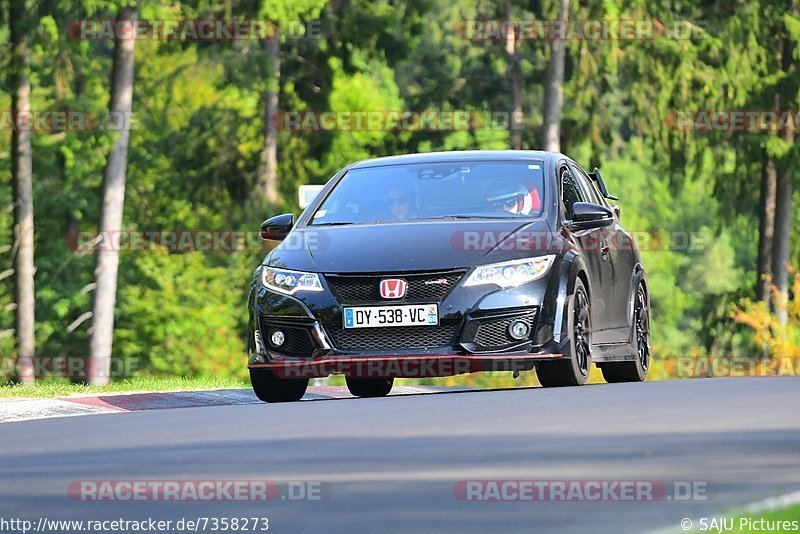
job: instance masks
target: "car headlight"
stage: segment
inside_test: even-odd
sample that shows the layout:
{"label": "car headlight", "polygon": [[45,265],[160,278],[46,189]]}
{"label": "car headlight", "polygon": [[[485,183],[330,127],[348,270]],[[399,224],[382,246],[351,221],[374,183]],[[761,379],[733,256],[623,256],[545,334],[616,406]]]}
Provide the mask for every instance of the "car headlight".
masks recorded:
{"label": "car headlight", "polygon": [[280,293],[291,295],[299,291],[310,291],[317,292],[324,291],[318,274],[302,272],[264,266],[262,269],[262,282],[265,287]]}
{"label": "car headlight", "polygon": [[540,278],[547,272],[554,259],[554,255],[542,256],[492,264],[477,267],[467,279],[463,286],[473,286],[487,284],[494,284],[503,288],[517,286]]}

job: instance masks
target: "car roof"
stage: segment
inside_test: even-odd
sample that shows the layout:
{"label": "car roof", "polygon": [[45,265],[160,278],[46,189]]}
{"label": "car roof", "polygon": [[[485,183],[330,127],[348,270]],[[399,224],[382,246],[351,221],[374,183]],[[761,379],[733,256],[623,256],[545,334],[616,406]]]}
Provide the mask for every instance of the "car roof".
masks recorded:
{"label": "car roof", "polygon": [[355,163],[349,168],[366,168],[393,165],[424,163],[434,163],[471,160],[475,161],[544,160],[555,155],[563,157],[560,153],[530,150],[466,150],[464,151],[455,151],[420,153],[383,157],[364,160]]}

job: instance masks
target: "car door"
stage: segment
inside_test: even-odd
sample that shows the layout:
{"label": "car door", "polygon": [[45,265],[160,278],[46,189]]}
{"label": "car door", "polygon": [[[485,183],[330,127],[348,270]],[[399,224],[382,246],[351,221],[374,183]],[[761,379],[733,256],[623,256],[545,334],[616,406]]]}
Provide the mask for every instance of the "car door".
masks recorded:
{"label": "car door", "polygon": [[609,343],[608,331],[612,326],[608,312],[613,293],[612,272],[604,228],[597,228],[585,230],[577,230],[571,226],[573,212],[572,207],[575,202],[591,202],[595,201],[579,184],[575,171],[564,161],[559,164],[558,174],[561,187],[561,218],[566,234],[585,259],[590,283],[592,318],[593,344]]}
{"label": "car door", "polygon": [[[618,217],[615,212],[613,224],[602,229],[605,241],[605,253],[604,258],[610,267],[607,316],[608,330],[603,337],[610,343],[619,343],[628,341],[630,330],[630,311],[629,306],[634,257],[633,252],[633,242],[631,236],[621,225]],[[597,188],[582,168],[571,162],[572,167],[576,174],[579,186],[592,198],[591,202],[607,206],[607,203]]]}

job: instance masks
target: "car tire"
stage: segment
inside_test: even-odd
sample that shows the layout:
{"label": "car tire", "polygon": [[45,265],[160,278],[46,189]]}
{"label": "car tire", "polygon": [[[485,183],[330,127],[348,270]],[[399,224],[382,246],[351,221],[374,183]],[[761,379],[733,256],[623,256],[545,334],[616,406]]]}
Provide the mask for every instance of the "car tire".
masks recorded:
{"label": "car tire", "polygon": [[270,403],[281,402],[290,402],[300,400],[305,394],[308,384],[308,378],[280,378],[274,375],[271,371],[263,369],[250,369],[250,377],[253,390],[255,394],[261,401]]}
{"label": "car tire", "polygon": [[383,397],[389,394],[393,385],[394,378],[365,378],[345,377],[348,390],[353,396],[362,397]]}
{"label": "car tire", "polygon": [[573,294],[570,300],[569,312],[570,322],[570,337],[567,350],[564,358],[556,361],[538,363],[536,369],[538,378],[541,385],[545,387],[582,386],[587,381],[591,364],[591,342],[592,338],[590,301],[582,280],[578,278],[575,283]]}
{"label": "car tire", "polygon": [[640,283],[637,290],[633,314],[633,333],[637,351],[635,360],[602,364],[601,371],[607,383],[636,382],[644,381],[647,375],[650,363],[650,331],[648,298],[644,284]]}

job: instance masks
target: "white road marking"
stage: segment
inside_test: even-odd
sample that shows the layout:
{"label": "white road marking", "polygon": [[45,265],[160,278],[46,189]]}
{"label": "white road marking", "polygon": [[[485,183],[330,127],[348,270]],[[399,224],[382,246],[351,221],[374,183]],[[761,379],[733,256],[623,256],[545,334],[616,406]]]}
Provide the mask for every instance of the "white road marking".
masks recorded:
{"label": "white road marking", "polygon": [[[250,389],[234,390],[228,389],[184,392],[150,392],[120,393],[104,395],[80,395],[66,398],[46,399],[13,399],[0,401],[0,424],[4,423],[53,418],[164,409],[255,404],[261,404]],[[311,386],[302,401],[352,398],[346,387],[330,386]],[[390,396],[422,394],[450,391],[468,391],[468,388],[450,388],[427,386],[398,386],[393,389]]]}
{"label": "white road marking", "polygon": [[3,423],[59,417],[91,415],[105,413],[123,412],[122,410],[83,405],[59,399],[33,399],[31,400],[21,400],[7,401],[0,403],[0,419]]}

